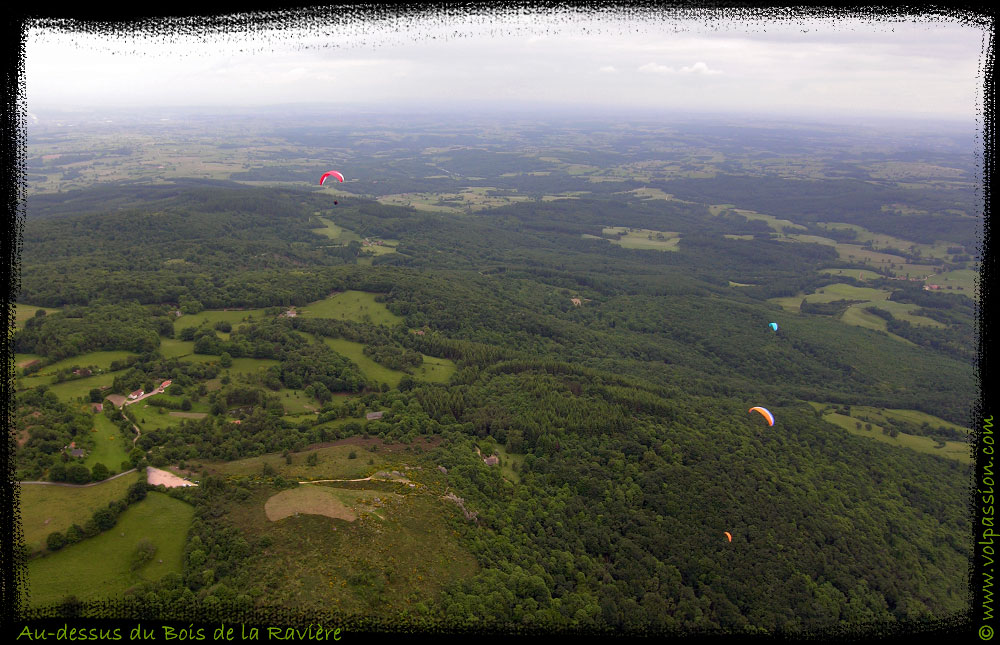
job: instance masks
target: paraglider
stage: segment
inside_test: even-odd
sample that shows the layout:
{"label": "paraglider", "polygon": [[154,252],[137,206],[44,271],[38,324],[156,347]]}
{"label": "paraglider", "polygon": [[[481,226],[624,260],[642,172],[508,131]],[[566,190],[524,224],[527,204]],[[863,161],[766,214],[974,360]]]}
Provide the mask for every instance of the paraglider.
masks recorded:
{"label": "paraglider", "polygon": [[769,322],[769,327],[774,331],[776,332],[778,330],[778,326],[776,322],[771,322],[770,324]]}
{"label": "paraglider", "polygon": [[753,412],[755,411],[761,414],[768,422],[769,426],[774,426],[774,417],[772,413],[765,408],[761,407],[753,407],[748,410],[748,412]]}
{"label": "paraglider", "polygon": [[732,542],[732,535],[728,532],[724,532],[724,533],[727,537],[729,542]]}
{"label": "paraglider", "polygon": [[340,172],[336,171],[330,171],[323,174],[320,179],[319,184],[323,185],[325,181],[328,177],[333,176],[337,178],[341,184],[344,182],[344,177]]}

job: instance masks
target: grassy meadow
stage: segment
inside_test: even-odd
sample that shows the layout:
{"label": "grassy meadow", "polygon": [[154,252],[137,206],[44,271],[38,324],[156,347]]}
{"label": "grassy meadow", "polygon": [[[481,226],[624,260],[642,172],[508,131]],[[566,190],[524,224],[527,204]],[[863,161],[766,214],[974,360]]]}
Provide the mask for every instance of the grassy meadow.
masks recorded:
{"label": "grassy meadow", "polygon": [[94,511],[106,506],[111,501],[124,499],[128,487],[140,480],[145,473],[134,472],[93,486],[78,487],[41,484],[21,484],[20,489],[20,503],[21,521],[25,543],[32,552],[43,550],[47,536],[56,531],[63,532],[75,523],[81,526],[90,519]]}
{"label": "grassy meadow", "polygon": [[383,303],[375,302],[376,294],[350,290],[335,294],[325,299],[310,303],[298,311],[298,315],[305,317],[322,318],[328,318],[338,320],[349,320],[391,326],[401,323],[403,319],[390,312]]}
{"label": "grassy meadow", "polygon": [[[114,528],[28,563],[28,574],[31,605],[42,605],[59,602],[69,594],[85,601],[121,597],[129,587],[142,580],[156,580],[170,572],[182,573],[183,567],[183,553],[186,537],[194,515],[194,506],[153,490],[140,502],[131,506],[121,515]],[[157,548],[152,560],[135,572],[130,571],[130,558],[138,543],[145,539],[150,540]]]}

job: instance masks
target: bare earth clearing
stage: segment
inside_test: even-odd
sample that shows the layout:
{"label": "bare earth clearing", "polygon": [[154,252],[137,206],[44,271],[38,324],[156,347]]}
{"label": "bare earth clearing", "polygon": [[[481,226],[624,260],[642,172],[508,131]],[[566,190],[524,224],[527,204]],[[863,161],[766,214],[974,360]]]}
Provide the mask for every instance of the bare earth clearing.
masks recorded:
{"label": "bare earth clearing", "polygon": [[147,475],[148,483],[152,485],[163,485],[168,488],[187,486],[197,486],[197,485],[178,476],[170,472],[151,467],[147,467]]}

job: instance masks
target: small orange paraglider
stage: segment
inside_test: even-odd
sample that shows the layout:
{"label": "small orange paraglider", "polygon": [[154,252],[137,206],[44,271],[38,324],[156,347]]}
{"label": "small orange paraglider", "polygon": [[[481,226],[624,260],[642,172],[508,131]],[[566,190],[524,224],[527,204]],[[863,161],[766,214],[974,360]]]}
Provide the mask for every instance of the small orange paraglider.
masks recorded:
{"label": "small orange paraglider", "polygon": [[724,532],[724,533],[727,537],[729,542],[732,542],[732,535],[728,532]]}

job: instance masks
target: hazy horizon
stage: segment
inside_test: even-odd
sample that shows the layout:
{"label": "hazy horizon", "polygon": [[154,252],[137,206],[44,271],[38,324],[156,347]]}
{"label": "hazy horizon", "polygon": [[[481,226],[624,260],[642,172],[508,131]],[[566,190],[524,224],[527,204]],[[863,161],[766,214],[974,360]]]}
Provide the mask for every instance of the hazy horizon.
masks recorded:
{"label": "hazy horizon", "polygon": [[939,17],[869,23],[856,19],[764,20],[742,23],[719,11],[700,22],[689,18],[637,19],[566,17],[536,12],[529,15],[417,19],[405,23],[314,25],[309,29],[240,31],[221,37],[211,34],[160,35],[150,32],[103,38],[84,33],[29,27],[25,60],[26,101],[28,112],[55,109],[172,109],[192,105],[212,108],[325,104],[356,110],[360,106],[383,106],[392,111],[474,109],[496,105],[509,110],[677,112],[812,119],[907,119],[970,122],[982,108],[985,32],[958,21]]}

